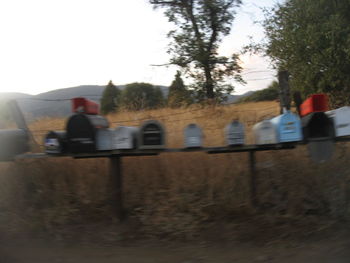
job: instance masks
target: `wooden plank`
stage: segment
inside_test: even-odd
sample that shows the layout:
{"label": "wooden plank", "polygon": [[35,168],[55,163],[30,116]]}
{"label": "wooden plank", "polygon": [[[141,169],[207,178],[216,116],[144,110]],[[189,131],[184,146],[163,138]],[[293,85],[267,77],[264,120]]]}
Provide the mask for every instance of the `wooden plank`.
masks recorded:
{"label": "wooden plank", "polygon": [[218,154],[222,153],[239,152],[263,151],[276,150],[281,150],[294,149],[296,146],[296,144],[287,143],[283,143],[284,144],[259,145],[248,145],[233,147],[221,147],[213,148],[209,150],[208,151],[209,154]]}
{"label": "wooden plank", "polygon": [[[116,156],[142,156],[157,155],[163,153],[169,153],[182,152],[186,153],[195,152],[205,152],[211,154],[229,153],[236,152],[264,151],[277,150],[283,150],[294,149],[298,145],[303,145],[308,143],[300,140],[300,142],[288,143],[265,145],[248,145],[229,147],[230,146],[209,147],[186,149],[188,148],[171,148],[156,150],[157,149],[149,150],[142,150],[138,149],[130,150],[120,150],[99,152],[87,153],[70,154],[50,155],[43,153],[29,153],[23,154],[16,156],[16,159],[48,158],[66,157],[81,158],[103,158]],[[350,136],[346,137],[338,137],[334,138],[334,142],[350,142]],[[328,141],[330,138],[320,138],[316,141]]]}

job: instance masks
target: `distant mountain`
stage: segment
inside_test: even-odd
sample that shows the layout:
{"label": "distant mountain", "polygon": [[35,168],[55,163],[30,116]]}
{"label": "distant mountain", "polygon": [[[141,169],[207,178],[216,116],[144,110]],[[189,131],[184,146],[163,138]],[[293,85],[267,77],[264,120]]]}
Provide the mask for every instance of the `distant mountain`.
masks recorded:
{"label": "distant mountain", "polygon": [[28,94],[23,93],[9,92],[0,92],[0,100],[1,102],[7,100],[22,98],[28,98],[33,96]]}
{"label": "distant mountain", "polygon": [[238,100],[244,97],[249,96],[255,92],[253,91],[249,91],[245,93],[240,95],[234,95],[228,94],[227,97],[227,101],[223,104],[229,104],[237,102]]}
{"label": "distant mountain", "polygon": [[[71,113],[71,104],[70,99],[76,97],[85,97],[94,101],[99,102],[102,96],[105,86],[93,85],[83,85],[80,86],[50,91],[36,95],[32,95],[21,93],[0,93],[0,103],[5,100],[16,99],[19,105],[29,121],[42,117],[68,117]],[[233,103],[242,97],[250,95],[253,92],[248,92],[242,95],[228,95],[228,99],[226,103]],[[164,86],[155,86],[158,87],[162,90],[164,97],[168,97],[168,87]],[[117,88],[123,89],[126,87],[122,85]]]}

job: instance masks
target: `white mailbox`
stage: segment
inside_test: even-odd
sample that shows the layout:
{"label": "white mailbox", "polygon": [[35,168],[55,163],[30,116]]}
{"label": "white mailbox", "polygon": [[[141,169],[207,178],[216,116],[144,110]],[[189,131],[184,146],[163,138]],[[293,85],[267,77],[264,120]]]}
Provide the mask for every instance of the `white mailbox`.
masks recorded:
{"label": "white mailbox", "polygon": [[163,126],[157,121],[153,120],[149,120],[149,121],[144,122],[140,128],[139,135],[139,148],[142,149],[164,149],[165,147],[165,130]]}
{"label": "white mailbox", "polygon": [[326,112],[329,118],[330,117],[333,122],[335,131],[335,136],[339,137],[344,136],[349,136],[350,134],[350,108],[349,106],[345,106],[340,108]]}
{"label": "white mailbox", "polygon": [[115,150],[116,148],[114,144],[113,146],[113,138],[115,135],[115,131],[112,129],[106,128],[102,128],[104,129],[98,129],[96,133],[96,149],[99,151],[106,151]]}
{"label": "white mailbox", "polygon": [[139,129],[136,127],[119,126],[115,131],[115,135],[113,138],[113,144],[116,148],[117,149],[133,149],[137,148],[138,144],[138,134]]}
{"label": "white mailbox", "polygon": [[245,143],[244,126],[243,124],[236,120],[234,120],[234,121],[227,125],[225,129],[225,134],[227,145],[232,146],[238,145],[242,145]]}
{"label": "white mailbox", "polygon": [[255,139],[255,143],[258,145],[272,144],[276,144],[278,142],[276,129],[274,124],[269,120],[265,120],[263,121],[258,123],[253,126],[253,131]]}
{"label": "white mailbox", "polygon": [[202,147],[203,141],[203,134],[202,130],[198,125],[194,124],[189,124],[185,129],[184,131],[185,145],[186,148],[197,148]]}

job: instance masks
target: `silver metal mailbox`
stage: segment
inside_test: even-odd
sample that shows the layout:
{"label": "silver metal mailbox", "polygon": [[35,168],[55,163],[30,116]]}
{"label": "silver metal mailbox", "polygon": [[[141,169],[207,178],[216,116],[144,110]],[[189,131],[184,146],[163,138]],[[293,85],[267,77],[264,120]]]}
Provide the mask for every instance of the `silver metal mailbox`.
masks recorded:
{"label": "silver metal mailbox", "polygon": [[124,126],[120,126],[115,129],[115,133],[113,137],[113,146],[117,149],[134,149],[138,147],[139,128],[135,127]]}
{"label": "silver metal mailbox", "polygon": [[186,148],[198,148],[202,147],[203,143],[203,134],[202,130],[198,125],[194,124],[189,124],[184,130],[184,137],[185,141],[184,143]]}
{"label": "silver metal mailbox", "polygon": [[115,135],[115,130],[106,128],[102,129],[98,129],[96,133],[96,147],[98,151],[106,151],[115,150],[116,148],[113,144],[113,139]]}
{"label": "silver metal mailbox", "polygon": [[25,130],[19,129],[10,129],[8,130],[0,130],[0,161],[9,161],[13,160],[16,155],[24,153],[28,151],[29,151],[29,138],[28,134]]}
{"label": "silver metal mailbox", "polygon": [[227,145],[232,146],[239,145],[243,145],[245,142],[245,136],[244,125],[238,121],[236,120],[234,120],[234,121],[227,125],[225,129],[225,136]]}
{"label": "silver metal mailbox", "polygon": [[46,136],[44,141],[45,151],[48,154],[58,154],[65,153],[67,150],[67,145],[66,132],[64,131],[50,131]]}
{"label": "silver metal mailbox", "polygon": [[165,130],[162,124],[157,121],[154,120],[150,120],[143,123],[140,128],[139,135],[139,148],[142,149],[164,149],[165,147]]}
{"label": "silver metal mailbox", "polygon": [[350,136],[350,108],[349,106],[345,106],[340,108],[326,112],[327,116],[330,117],[333,122],[335,131],[335,136],[337,137],[346,136]]}
{"label": "silver metal mailbox", "polygon": [[253,131],[255,139],[255,143],[258,145],[275,144],[278,142],[276,129],[274,124],[269,120],[265,120],[263,121],[258,123],[253,126]]}

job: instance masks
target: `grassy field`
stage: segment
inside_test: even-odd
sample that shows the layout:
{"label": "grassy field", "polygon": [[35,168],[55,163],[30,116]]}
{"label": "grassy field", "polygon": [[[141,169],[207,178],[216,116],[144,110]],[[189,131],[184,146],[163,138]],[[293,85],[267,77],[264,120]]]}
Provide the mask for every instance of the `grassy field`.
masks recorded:
{"label": "grassy field", "polygon": [[[109,199],[110,186],[108,175],[109,162],[105,159],[74,160],[69,158],[59,158],[28,160],[0,164],[0,231],[10,235],[16,233],[49,233],[60,238],[68,238],[75,233],[94,235],[98,232],[103,234],[105,239],[115,239],[136,234],[148,237],[194,238],[212,229],[212,237],[219,231],[224,233],[242,232],[247,237],[261,233],[265,236],[276,234],[275,229],[273,233],[262,232],[266,227],[274,225],[280,230],[277,234],[296,233],[299,225],[302,233],[314,232],[326,225],[319,223],[324,219],[331,222],[349,218],[350,213],[350,170],[348,166],[349,149],[344,145],[338,145],[333,161],[318,165],[311,162],[308,157],[306,148],[301,146],[294,150],[262,152],[257,154],[257,189],[260,209],[252,208],[250,201],[248,153],[209,155],[202,153],[172,153],[146,157],[123,157],[125,206],[129,216],[123,229],[114,229],[116,220],[113,213],[113,206]],[[126,125],[135,126],[147,119],[155,119],[164,123],[167,133],[167,146],[172,147],[183,147],[183,128],[190,123],[196,123],[203,128],[205,136],[205,146],[224,146],[224,128],[232,119],[237,119],[245,124],[247,132],[247,143],[252,143],[251,127],[257,122],[280,113],[278,102],[260,102],[235,105],[204,107],[195,106],[184,109],[164,109],[139,112],[123,112],[108,116],[111,126]],[[36,140],[41,143],[47,130],[64,130],[66,119],[42,119],[30,125]],[[244,225],[248,222],[252,222],[249,227]],[[115,230],[119,235],[112,234]]]}

